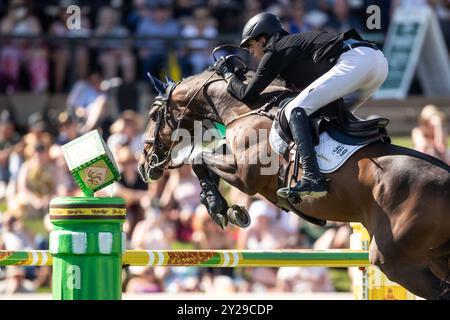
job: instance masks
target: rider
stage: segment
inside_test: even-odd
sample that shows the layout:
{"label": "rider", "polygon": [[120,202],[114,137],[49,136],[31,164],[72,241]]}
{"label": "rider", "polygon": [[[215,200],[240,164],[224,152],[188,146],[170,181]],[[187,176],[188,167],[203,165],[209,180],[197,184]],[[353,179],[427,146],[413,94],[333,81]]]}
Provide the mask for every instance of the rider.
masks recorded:
{"label": "rider", "polygon": [[[358,94],[348,106],[356,108],[366,101],[386,79],[388,70],[387,60],[375,44],[362,39],[358,33],[353,29],[343,33],[332,33],[321,31],[305,32],[291,35],[284,30],[278,17],[270,13],[260,13],[251,18],[244,26],[240,46],[247,48],[254,57],[260,60],[254,77],[246,84],[241,81],[239,77],[234,75],[234,67],[229,59],[220,58],[212,68],[228,82],[227,91],[237,99],[246,103],[256,100],[261,92],[278,76],[286,81],[287,86],[297,91],[301,88],[305,88],[286,107],[284,112],[301,159],[303,178],[290,189],[301,197],[308,196],[319,198],[327,195],[326,181],[324,175],[320,172],[310,132],[308,116],[327,104],[351,94]],[[289,188],[283,188],[277,191],[280,197],[289,197]]]}

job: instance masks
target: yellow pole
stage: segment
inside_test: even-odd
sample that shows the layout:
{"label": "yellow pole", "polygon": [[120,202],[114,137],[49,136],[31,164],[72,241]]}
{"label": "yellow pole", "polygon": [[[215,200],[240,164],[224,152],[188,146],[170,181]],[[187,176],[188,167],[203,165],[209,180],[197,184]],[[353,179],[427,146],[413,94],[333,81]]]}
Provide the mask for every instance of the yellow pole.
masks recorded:
{"label": "yellow pole", "polygon": [[[353,282],[354,296],[356,300],[415,300],[415,295],[409,292],[398,284],[389,280],[376,266],[371,265],[367,267],[351,268],[351,271],[353,275]],[[370,237],[366,229],[359,223],[350,223],[353,229],[353,233],[350,238],[350,248],[353,250],[362,250],[369,251]]]}

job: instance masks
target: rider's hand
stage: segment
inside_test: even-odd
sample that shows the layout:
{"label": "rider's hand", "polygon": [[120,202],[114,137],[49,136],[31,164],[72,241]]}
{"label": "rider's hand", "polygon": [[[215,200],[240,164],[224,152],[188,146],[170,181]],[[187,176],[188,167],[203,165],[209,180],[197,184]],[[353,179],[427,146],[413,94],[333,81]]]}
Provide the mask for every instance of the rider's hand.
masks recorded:
{"label": "rider's hand", "polygon": [[214,64],[211,68],[213,70],[217,72],[217,74],[228,80],[234,75],[234,67],[232,63],[231,63],[229,59],[225,59],[224,57],[220,57]]}

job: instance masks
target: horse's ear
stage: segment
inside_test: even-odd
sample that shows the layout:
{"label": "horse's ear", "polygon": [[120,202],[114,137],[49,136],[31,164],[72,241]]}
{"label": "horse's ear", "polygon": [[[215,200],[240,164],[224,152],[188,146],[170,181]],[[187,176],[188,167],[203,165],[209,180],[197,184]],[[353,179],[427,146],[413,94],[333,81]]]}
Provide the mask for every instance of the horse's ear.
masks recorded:
{"label": "horse's ear", "polygon": [[171,79],[171,78],[166,75],[165,78],[166,76],[166,83],[169,85],[173,83],[175,83],[175,81]]}
{"label": "horse's ear", "polygon": [[161,96],[162,95],[165,93],[166,89],[168,86],[168,84],[166,84],[161,81],[155,77],[154,77],[148,72],[147,74],[153,86],[158,92]]}

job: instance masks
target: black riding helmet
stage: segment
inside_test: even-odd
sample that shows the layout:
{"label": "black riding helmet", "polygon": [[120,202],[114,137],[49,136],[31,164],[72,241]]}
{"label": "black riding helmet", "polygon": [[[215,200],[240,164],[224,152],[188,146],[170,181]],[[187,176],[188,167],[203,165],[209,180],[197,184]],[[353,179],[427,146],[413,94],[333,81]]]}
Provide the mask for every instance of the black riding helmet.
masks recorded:
{"label": "black riding helmet", "polygon": [[245,25],[243,29],[242,38],[240,45],[240,47],[246,47],[249,41],[253,39],[257,38],[262,35],[266,35],[270,38],[271,36],[284,30],[282,24],[280,20],[276,15],[266,12],[255,15]]}

